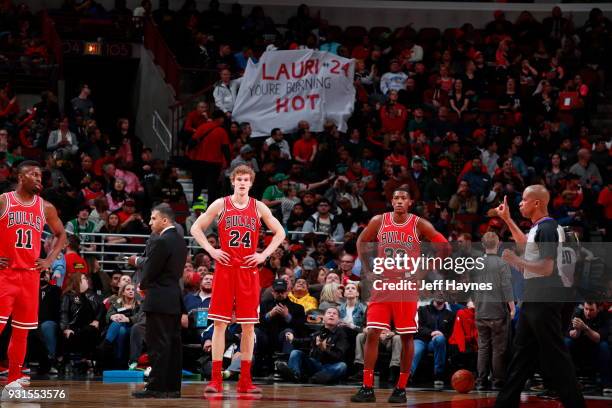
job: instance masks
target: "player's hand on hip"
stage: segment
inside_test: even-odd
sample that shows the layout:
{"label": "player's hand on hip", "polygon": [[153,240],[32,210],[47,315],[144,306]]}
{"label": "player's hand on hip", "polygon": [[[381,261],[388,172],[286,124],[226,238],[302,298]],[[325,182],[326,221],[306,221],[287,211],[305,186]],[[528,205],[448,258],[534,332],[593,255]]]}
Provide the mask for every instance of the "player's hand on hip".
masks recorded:
{"label": "player's hand on hip", "polygon": [[45,270],[50,268],[53,261],[52,259],[44,258],[40,258],[35,261],[36,269],[41,270]]}
{"label": "player's hand on hip", "polygon": [[498,206],[495,210],[496,215],[502,219],[502,220],[506,221],[510,219],[510,214],[509,207],[507,201],[507,196],[504,196],[504,200],[503,203]]}
{"label": "player's hand on hip", "polygon": [[253,254],[245,257],[246,264],[249,266],[255,267],[265,262],[266,258],[266,256],[261,253],[255,253]]}
{"label": "player's hand on hip", "polygon": [[4,269],[8,267],[10,262],[10,258],[6,257],[0,257],[0,269]]}
{"label": "player's hand on hip", "polygon": [[218,262],[229,264],[230,260],[230,258],[229,254],[220,249],[213,249],[210,254],[213,259]]}

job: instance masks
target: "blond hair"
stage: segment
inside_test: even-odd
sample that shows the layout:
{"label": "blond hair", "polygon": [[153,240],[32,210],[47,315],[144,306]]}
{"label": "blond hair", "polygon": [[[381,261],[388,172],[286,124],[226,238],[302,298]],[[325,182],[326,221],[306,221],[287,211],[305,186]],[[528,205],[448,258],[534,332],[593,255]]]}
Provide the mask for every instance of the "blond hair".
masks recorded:
{"label": "blond hair", "polygon": [[337,296],[337,290],[338,290],[340,286],[341,285],[335,282],[331,283],[325,284],[322,289],[320,296],[320,302],[322,302],[326,301],[332,303],[334,303],[338,301]]}
{"label": "blond hair", "polygon": [[490,232],[485,233],[482,238],[482,242],[483,246],[486,250],[492,250],[496,248],[499,244],[499,239],[498,235],[494,232],[490,231]]}
{"label": "blond hair", "polygon": [[246,165],[239,165],[231,171],[230,176],[230,181],[231,179],[232,183],[237,175],[249,174],[251,179],[251,182],[254,183],[255,178],[255,174],[254,170],[250,167]]}

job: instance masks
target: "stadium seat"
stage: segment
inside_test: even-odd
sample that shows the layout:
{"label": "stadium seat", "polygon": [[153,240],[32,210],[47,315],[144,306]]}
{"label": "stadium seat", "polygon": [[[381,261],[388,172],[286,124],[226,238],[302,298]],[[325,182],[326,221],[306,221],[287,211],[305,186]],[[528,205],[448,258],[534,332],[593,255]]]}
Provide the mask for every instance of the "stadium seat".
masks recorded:
{"label": "stadium seat", "polygon": [[376,26],[371,28],[369,32],[369,36],[372,41],[375,41],[379,39],[385,34],[389,34],[393,31],[388,27],[384,26]]}
{"label": "stadium seat", "polygon": [[432,45],[436,43],[440,39],[441,35],[439,28],[430,27],[426,27],[421,29],[418,33],[417,38],[417,43],[421,45],[427,44],[428,45]]}
{"label": "stadium seat", "polygon": [[497,101],[494,99],[480,99],[478,103],[478,108],[481,112],[486,113],[493,113],[497,111],[498,107]]}
{"label": "stadium seat", "polygon": [[345,29],[344,36],[345,41],[348,46],[352,47],[360,43],[365,36],[369,34],[366,28],[362,26],[349,26]]}

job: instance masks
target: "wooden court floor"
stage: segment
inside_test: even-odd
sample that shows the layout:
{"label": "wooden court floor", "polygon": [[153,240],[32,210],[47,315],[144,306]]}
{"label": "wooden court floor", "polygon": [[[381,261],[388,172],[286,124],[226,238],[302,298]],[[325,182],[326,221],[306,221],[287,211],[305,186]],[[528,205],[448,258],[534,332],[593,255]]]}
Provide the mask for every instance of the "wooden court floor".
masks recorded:
{"label": "wooden court floor", "polygon": [[[376,389],[377,404],[351,404],[349,398],[357,389],[353,386],[320,386],[280,384],[262,385],[263,395],[259,397],[236,395],[234,382],[225,384],[225,390],[223,394],[203,396],[203,382],[183,382],[182,399],[150,400],[136,400],[131,397],[132,391],[142,388],[142,384],[127,383],[104,383],[100,381],[61,381],[45,380],[32,382],[30,389],[63,388],[68,391],[68,401],[58,402],[1,402],[1,408],[24,408],[59,407],[74,408],[119,407],[152,407],[175,408],[183,407],[238,408],[298,408],[360,406],[403,406],[425,408],[492,408],[495,400],[495,393],[479,393],[459,394],[453,391],[436,391],[421,389],[409,389],[407,405],[397,404],[393,405],[386,402],[391,389]],[[543,400],[532,396],[524,395],[521,407],[538,408],[556,408],[561,406],[559,402]],[[586,406],[590,408],[612,408],[612,399],[589,398]]]}

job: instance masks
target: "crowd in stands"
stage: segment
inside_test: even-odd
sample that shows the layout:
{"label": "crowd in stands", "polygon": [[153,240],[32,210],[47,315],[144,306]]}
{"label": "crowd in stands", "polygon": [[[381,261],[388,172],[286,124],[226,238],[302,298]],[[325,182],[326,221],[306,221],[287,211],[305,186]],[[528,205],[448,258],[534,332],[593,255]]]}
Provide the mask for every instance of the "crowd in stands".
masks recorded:
{"label": "crowd in stands", "polygon": [[[612,23],[595,7],[584,25],[578,27],[557,7],[541,23],[525,10],[513,23],[500,10],[481,30],[468,23],[458,28],[414,30],[409,26],[393,30],[344,32],[300,6],[296,15],[280,27],[257,5],[245,18],[238,3],[226,15],[215,0],[201,13],[193,0],[187,0],[179,11],[170,10],[165,0],[156,11],[147,0],[132,15],[152,17],[182,63],[219,71],[220,78],[209,97],[186,116],[180,140],[191,165],[194,193],[190,203],[178,181],[178,166],[158,159],[135,137],[129,118],[118,118],[114,128],[101,128],[96,121],[95,89],[83,84],[70,101],[70,109],[60,109],[55,93],[46,90],[35,107],[19,107],[9,85],[0,89],[0,184],[5,192],[15,186],[14,164],[26,157],[44,162],[44,198],[54,204],[72,237],[66,252],[41,279],[41,326],[34,336],[41,340],[29,355],[48,370],[62,369],[68,359],[98,360],[98,367],[136,367],[143,352],[144,315],[139,311],[140,294],[128,275],[104,273],[94,256],[80,256],[80,251],[98,243],[85,233],[104,231],[106,251],[129,252],[122,244],[144,242],[125,234],[148,234],[148,211],[155,203],[168,202],[178,214],[177,221],[186,232],[211,201],[231,191],[228,174],[236,165],[248,164],[257,172],[252,195],[267,204],[289,232],[283,245],[260,268],[262,295],[255,353],[257,371],[277,371],[285,380],[325,383],[344,380],[362,366],[367,299],[361,299],[360,266],[356,258],[356,238],[373,215],[387,210],[394,188],[408,186],[414,203],[412,211],[426,218],[447,238],[477,250],[477,243],[490,232],[503,242],[511,235],[491,211],[507,197],[514,219],[521,220],[518,206],[524,186],[541,182],[551,191],[551,215],[586,241],[601,235],[606,242],[612,237],[611,135],[609,129],[593,126],[592,116],[609,96]],[[240,76],[249,58],[256,60],[264,50],[318,48],[355,60],[356,105],[346,133],[340,133],[336,123],[327,120],[323,132],[311,132],[309,122],[300,121],[294,134],[273,128],[268,138],[251,138],[251,125],[231,119]],[[417,376],[429,353],[434,354],[430,375],[438,386],[449,374],[449,365],[474,367],[485,330],[478,321],[478,299],[458,299],[447,294],[429,293],[421,300],[412,374]],[[209,373],[212,326],[206,315],[215,263],[207,254],[195,251],[188,259],[183,279],[187,312],[183,320],[185,342],[201,344],[196,357],[184,363]],[[567,333],[568,345],[577,356],[592,355],[594,362],[610,362],[610,305],[588,301],[579,305]],[[393,376],[399,372],[399,336],[390,330],[381,334],[381,347],[390,356],[379,367]],[[235,376],[240,367],[239,324],[228,327],[226,377]],[[597,370],[604,389],[610,389],[609,364]],[[496,318],[515,321],[514,308],[505,304]],[[484,387],[490,373],[479,363],[479,376]],[[513,298],[522,296],[514,282],[521,274],[512,274]],[[218,246],[215,226],[206,232],[209,240]],[[511,330],[503,339],[491,340],[499,352],[499,342],[510,343]],[[500,357],[493,352],[493,373],[497,377]],[[85,11],[70,1],[65,2],[77,12]],[[0,21],[11,17],[3,7]],[[499,386],[504,379],[495,377],[492,386]],[[123,1],[117,1],[117,9],[127,10]],[[519,227],[529,229],[529,221],[522,220]],[[88,11],[98,3],[87,0]]]}

